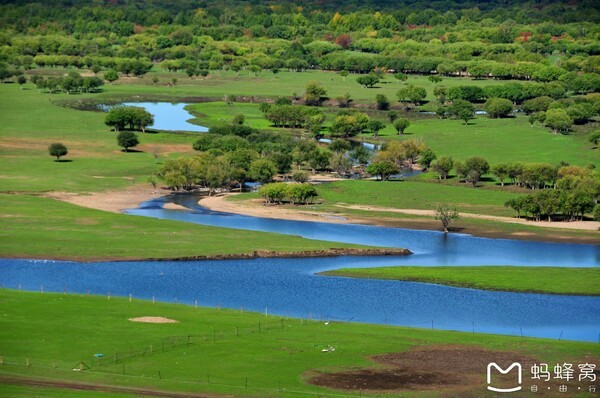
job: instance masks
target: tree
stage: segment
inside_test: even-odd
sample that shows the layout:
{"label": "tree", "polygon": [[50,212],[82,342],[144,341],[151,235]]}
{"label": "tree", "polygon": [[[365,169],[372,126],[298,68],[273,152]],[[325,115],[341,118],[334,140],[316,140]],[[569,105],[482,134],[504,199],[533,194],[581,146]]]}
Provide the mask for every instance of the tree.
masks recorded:
{"label": "tree", "polygon": [[400,102],[411,102],[417,105],[423,100],[425,99],[427,94],[426,90],[422,87],[418,87],[411,84],[397,91],[397,96]]}
{"label": "tree", "polygon": [[350,152],[350,158],[355,162],[362,166],[367,165],[371,157],[371,152],[361,145],[362,146],[357,146],[354,150]]}
{"label": "tree", "polygon": [[372,132],[374,137],[378,136],[379,131],[385,128],[385,123],[379,120],[373,119],[368,122],[368,129]]}
{"label": "tree", "polygon": [[273,176],[277,173],[277,168],[276,164],[272,161],[267,159],[259,159],[252,162],[248,171],[249,176],[254,180],[262,183],[266,183],[272,180]]}
{"label": "tree", "polygon": [[333,154],[330,161],[330,168],[338,174],[338,175],[343,176],[347,175],[352,169],[352,164],[346,153],[338,152]]}
{"label": "tree", "polygon": [[383,94],[377,94],[375,98],[376,102],[376,108],[379,110],[388,110],[390,105],[388,98]]}
{"label": "tree", "polygon": [[427,148],[422,151],[418,161],[419,165],[424,169],[428,169],[433,161],[437,158],[437,157],[433,150],[429,148]]}
{"label": "tree", "polygon": [[322,102],[324,97],[328,94],[324,87],[318,82],[314,81],[309,81],[306,87],[305,94],[305,101],[306,105],[313,106],[320,106]]}
{"label": "tree", "polygon": [[490,168],[489,163],[485,159],[481,157],[475,156],[467,159],[464,164],[466,172],[466,181],[472,183],[474,188],[483,175],[488,173]]}
{"label": "tree", "polygon": [[513,107],[512,102],[509,100],[501,98],[489,98],[484,105],[484,109],[490,118],[495,118],[506,117],[512,113]]}
{"label": "tree", "polygon": [[336,117],[334,121],[330,127],[331,134],[334,136],[340,136],[346,138],[362,133],[362,127],[360,122],[356,116],[352,115],[342,115]]}
{"label": "tree", "polygon": [[564,109],[557,108],[555,109],[550,109],[546,112],[545,116],[545,125],[550,128],[554,134],[558,134],[560,132],[564,132],[569,130],[573,123],[572,120]]}
{"label": "tree", "polygon": [[455,100],[450,107],[450,113],[460,120],[463,120],[465,125],[467,125],[469,120],[474,119],[474,106],[469,101],[463,100]]}
{"label": "tree", "polygon": [[66,146],[64,144],[60,143],[52,143],[48,148],[50,157],[51,156],[57,157],[56,158],[56,162],[60,162],[60,157],[65,156],[68,154],[68,150]]}
{"label": "tree", "polygon": [[104,73],[104,79],[110,83],[111,84],[115,81],[119,79],[118,74],[114,69],[110,69]]}
{"label": "tree", "polygon": [[456,207],[450,205],[446,203],[442,203],[437,207],[435,219],[441,222],[445,233],[449,232],[448,228],[451,223],[456,220],[460,218],[460,215]]}
{"label": "tree", "polygon": [[434,171],[439,174],[439,179],[446,179],[450,172],[454,166],[454,162],[452,158],[448,156],[443,156],[434,161],[431,166]]}
{"label": "tree", "polygon": [[428,77],[428,80],[435,84],[442,82],[442,78],[438,76],[434,75],[432,75]]}
{"label": "tree", "polygon": [[393,74],[394,78],[398,81],[396,82],[405,82],[408,78],[409,77],[405,74],[400,72],[397,72]]}
{"label": "tree", "polygon": [[410,122],[408,119],[404,118],[398,118],[398,119],[394,121],[393,125],[396,130],[398,135],[403,134],[404,134],[405,130],[410,126]]}
{"label": "tree", "polygon": [[399,116],[397,112],[393,111],[389,111],[388,113],[388,117],[391,123],[393,123]]}
{"label": "tree", "polygon": [[17,78],[17,83],[19,84],[21,91],[23,88],[23,86],[27,81],[26,77],[23,75],[19,75]]}
{"label": "tree", "polygon": [[501,182],[501,186],[504,186],[504,180],[508,177],[509,173],[509,165],[505,163],[500,163],[502,164],[497,164],[491,168],[491,171],[493,175],[497,177],[500,181]]}
{"label": "tree", "polygon": [[348,151],[351,147],[350,143],[346,140],[341,139],[337,139],[333,141],[332,141],[330,145],[329,144],[329,149],[334,152],[343,152]]}
{"label": "tree", "polygon": [[380,80],[376,75],[372,74],[367,74],[369,75],[360,76],[356,79],[357,83],[358,83],[362,86],[369,88],[371,88],[377,84]]}
{"label": "tree", "polygon": [[125,152],[128,152],[128,149],[136,146],[140,143],[136,134],[130,131],[121,131],[117,136],[117,141],[118,145],[124,148]]}
{"label": "tree", "polygon": [[378,180],[385,181],[388,179],[390,175],[398,173],[400,170],[398,166],[394,163],[390,161],[385,160],[379,161],[371,163],[367,166],[366,171],[368,174],[376,176]]}
{"label": "tree", "polygon": [[155,76],[152,79],[154,87],[155,86],[157,86],[155,85],[159,82],[159,78]]}

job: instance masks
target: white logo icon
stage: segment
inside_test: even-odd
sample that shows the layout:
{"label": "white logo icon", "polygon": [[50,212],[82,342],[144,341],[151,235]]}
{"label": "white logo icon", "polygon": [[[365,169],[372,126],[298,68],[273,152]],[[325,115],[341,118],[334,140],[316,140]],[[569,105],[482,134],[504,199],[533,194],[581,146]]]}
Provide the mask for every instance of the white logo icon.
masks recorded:
{"label": "white logo icon", "polygon": [[[520,391],[522,382],[522,368],[520,363],[516,362],[512,363],[508,368],[502,369],[499,365],[494,362],[490,362],[487,367],[487,389],[491,391],[504,393]],[[513,368],[517,368],[518,374],[518,386],[510,388],[499,388],[491,386],[491,376],[492,368],[496,368],[499,373],[504,374],[508,374]]]}

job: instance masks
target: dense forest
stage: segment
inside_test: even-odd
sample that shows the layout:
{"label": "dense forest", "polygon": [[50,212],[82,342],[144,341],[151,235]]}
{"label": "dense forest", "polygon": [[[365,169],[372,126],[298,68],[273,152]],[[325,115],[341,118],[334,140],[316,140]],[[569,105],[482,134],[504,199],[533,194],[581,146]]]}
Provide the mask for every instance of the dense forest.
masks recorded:
{"label": "dense forest", "polygon": [[286,2],[157,1],[50,1],[42,3],[12,2],[0,5],[0,66],[4,80],[22,69],[37,67],[69,66],[91,68],[96,71],[114,69],[124,74],[142,75],[156,65],[168,70],[195,73],[206,70],[228,69],[236,71],[249,68],[259,71],[285,69],[296,71],[318,69],[367,73],[379,68],[407,73],[436,74],[448,76],[466,74],[479,78],[518,79],[545,82],[561,80],[569,85],[577,73],[595,74],[584,85],[583,92],[597,91],[599,87],[600,57],[600,13],[594,1],[570,2],[408,2],[345,2],[323,1]]}

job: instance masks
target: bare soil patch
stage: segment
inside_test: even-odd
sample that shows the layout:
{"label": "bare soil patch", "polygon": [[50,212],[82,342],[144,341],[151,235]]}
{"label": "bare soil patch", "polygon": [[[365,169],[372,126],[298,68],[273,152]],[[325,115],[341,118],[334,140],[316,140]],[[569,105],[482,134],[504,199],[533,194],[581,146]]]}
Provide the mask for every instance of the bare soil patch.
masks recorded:
{"label": "bare soil patch", "polygon": [[525,369],[537,361],[533,358],[514,352],[494,351],[472,346],[449,345],[445,346],[435,346],[419,347],[407,352],[378,355],[371,358],[378,366],[373,368],[352,370],[332,373],[323,373],[314,377],[309,381],[313,384],[336,389],[371,391],[440,391],[457,394],[461,396],[471,396],[469,391],[473,391],[473,396],[477,396],[476,392],[483,393],[486,389],[486,371],[488,363],[495,362],[502,366],[507,366],[515,362],[520,362]]}
{"label": "bare soil patch", "polygon": [[135,322],[146,323],[156,323],[160,324],[167,323],[178,323],[179,321],[163,317],[149,316],[145,316],[143,317],[129,318],[129,321]]}
{"label": "bare soil patch", "polygon": [[[438,391],[444,396],[477,397],[497,396],[487,390],[487,365],[493,361],[504,370],[516,361],[522,365],[522,394],[530,393],[532,384],[538,385],[538,391],[533,395],[546,397],[563,396],[558,387],[563,384],[568,386],[568,391],[575,391],[582,386],[587,389],[587,384],[582,384],[577,381],[552,380],[548,382],[537,380],[532,380],[530,371],[533,364],[550,363],[546,358],[537,358],[513,351],[501,351],[491,350],[476,346],[458,345],[434,345],[418,347],[405,352],[377,355],[370,358],[376,365],[370,368],[357,369],[328,373],[321,372],[313,375],[308,381],[312,384],[340,390],[376,391],[389,393],[407,391],[419,392],[424,391]],[[509,388],[515,386],[515,374],[502,375],[498,372],[493,372],[493,383],[494,387]],[[599,359],[591,355],[579,359],[565,358],[566,363],[597,363]]]}

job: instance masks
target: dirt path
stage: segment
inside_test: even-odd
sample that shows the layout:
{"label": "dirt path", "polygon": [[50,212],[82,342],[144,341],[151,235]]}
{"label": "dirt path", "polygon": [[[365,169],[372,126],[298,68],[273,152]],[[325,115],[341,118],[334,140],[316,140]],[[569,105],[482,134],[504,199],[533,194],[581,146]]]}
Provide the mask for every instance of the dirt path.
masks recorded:
{"label": "dirt path", "polygon": [[[592,221],[574,221],[570,222],[564,221],[559,222],[537,221],[532,221],[524,219],[469,213],[460,213],[461,217],[468,218],[481,219],[501,222],[522,224],[540,227],[553,228],[560,228],[581,230],[596,231],[600,228],[600,222]],[[435,211],[431,210],[407,209],[402,209],[383,207],[356,205],[346,206],[348,205],[336,205],[336,207],[377,212],[388,212],[435,217]]]}
{"label": "dirt path", "polygon": [[111,393],[118,393],[131,394],[135,396],[145,396],[175,398],[206,398],[223,397],[226,395],[207,394],[176,392],[157,390],[146,388],[139,388],[87,383],[63,380],[51,380],[38,378],[22,377],[4,375],[0,375],[0,384],[6,384],[40,388],[52,388],[85,391],[95,391]]}
{"label": "dirt path", "polygon": [[[354,216],[341,217],[334,213],[323,213],[314,211],[292,210],[276,206],[264,206],[260,199],[242,202],[236,202],[226,201],[227,197],[233,194],[219,196],[207,197],[200,200],[199,204],[211,210],[233,213],[266,218],[272,218],[307,221],[316,221],[336,223],[373,223],[373,221]],[[513,223],[546,228],[559,228],[592,231],[597,231],[600,227],[600,222],[590,221],[563,222],[529,221],[524,219],[467,213],[461,213],[461,217],[467,218],[482,219],[508,223]],[[402,209],[383,207],[356,205],[336,205],[336,207],[350,209],[378,212],[387,212],[432,217],[436,214],[434,210],[408,209]]]}

